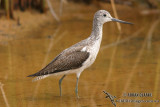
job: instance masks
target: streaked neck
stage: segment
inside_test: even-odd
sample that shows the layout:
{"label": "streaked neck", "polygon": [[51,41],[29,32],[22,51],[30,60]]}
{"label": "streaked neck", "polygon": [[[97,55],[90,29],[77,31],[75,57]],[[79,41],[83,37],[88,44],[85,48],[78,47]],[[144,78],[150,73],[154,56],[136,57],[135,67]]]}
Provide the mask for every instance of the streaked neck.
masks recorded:
{"label": "streaked neck", "polygon": [[95,20],[94,18],[93,23],[93,25],[92,32],[90,36],[92,39],[101,39],[102,37],[103,24],[99,23],[96,18]]}

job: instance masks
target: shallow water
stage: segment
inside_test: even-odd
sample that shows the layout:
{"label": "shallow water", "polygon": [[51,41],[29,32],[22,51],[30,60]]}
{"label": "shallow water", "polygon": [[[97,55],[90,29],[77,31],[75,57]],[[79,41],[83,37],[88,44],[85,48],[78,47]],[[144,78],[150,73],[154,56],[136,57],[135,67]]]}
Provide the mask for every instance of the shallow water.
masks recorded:
{"label": "shallow water", "polygon": [[[115,100],[125,99],[140,100],[159,100],[160,92],[160,73],[160,58],[159,54],[160,50],[159,46],[160,44],[160,24],[155,16],[151,17],[142,17],[137,21],[135,17],[130,20],[136,24],[132,26],[121,24],[123,33],[119,34],[115,22],[110,22],[104,25],[103,32],[103,38],[101,46],[101,49],[95,62],[91,67],[87,69],[81,74],[79,82],[79,93],[80,99],[76,99],[75,92],[76,77],[74,74],[66,76],[62,84],[62,97],[59,96],[59,89],[58,82],[61,76],[51,77],[45,79],[37,82],[32,82],[30,78],[25,77],[38,71],[47,64],[59,53],[66,48],[83,39],[87,38],[91,31],[92,23],[92,19],[85,20],[75,19],[62,21],[64,22],[60,25],[50,24],[33,31],[31,31],[22,38],[11,40],[5,45],[0,45],[0,82],[4,83],[3,89],[8,102],[11,107],[47,107],[73,107],[77,106],[80,107],[113,106],[109,99],[110,98],[105,98],[105,94],[101,91],[105,90],[111,94],[111,95],[116,96]],[[116,102],[117,106],[130,107],[160,107],[159,103],[128,103]],[[149,97],[137,97],[123,96],[129,93],[150,93],[153,95]],[[0,104],[5,107],[5,103],[1,93],[0,92]],[[120,43],[116,44],[118,37]],[[153,28],[153,33],[149,30]],[[154,29],[154,23],[156,27]]]}

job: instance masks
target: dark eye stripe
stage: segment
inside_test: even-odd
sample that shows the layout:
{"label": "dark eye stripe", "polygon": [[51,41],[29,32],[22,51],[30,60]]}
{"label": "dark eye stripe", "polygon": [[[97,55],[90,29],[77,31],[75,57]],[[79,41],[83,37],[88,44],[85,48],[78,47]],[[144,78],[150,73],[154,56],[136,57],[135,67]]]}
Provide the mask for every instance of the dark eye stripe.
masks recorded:
{"label": "dark eye stripe", "polygon": [[104,17],[106,17],[106,14],[103,14]]}

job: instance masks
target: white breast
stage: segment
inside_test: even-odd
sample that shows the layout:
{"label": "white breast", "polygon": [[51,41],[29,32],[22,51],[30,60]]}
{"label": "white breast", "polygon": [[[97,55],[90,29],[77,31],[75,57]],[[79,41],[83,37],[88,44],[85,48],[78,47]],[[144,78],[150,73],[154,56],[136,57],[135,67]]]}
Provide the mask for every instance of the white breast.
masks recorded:
{"label": "white breast", "polygon": [[82,51],[84,51],[84,50],[90,53],[90,55],[88,59],[82,64],[84,65],[83,68],[85,69],[92,65],[94,62],[96,58],[99,51],[101,42],[101,38],[97,40],[92,46],[88,46],[83,48]]}

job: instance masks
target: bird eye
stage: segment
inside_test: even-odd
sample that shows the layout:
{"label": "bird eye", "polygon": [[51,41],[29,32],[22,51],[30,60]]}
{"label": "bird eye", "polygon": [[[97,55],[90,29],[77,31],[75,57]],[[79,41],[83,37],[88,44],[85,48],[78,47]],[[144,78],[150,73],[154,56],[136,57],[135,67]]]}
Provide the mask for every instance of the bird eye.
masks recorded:
{"label": "bird eye", "polygon": [[106,14],[103,14],[104,17],[106,17]]}

